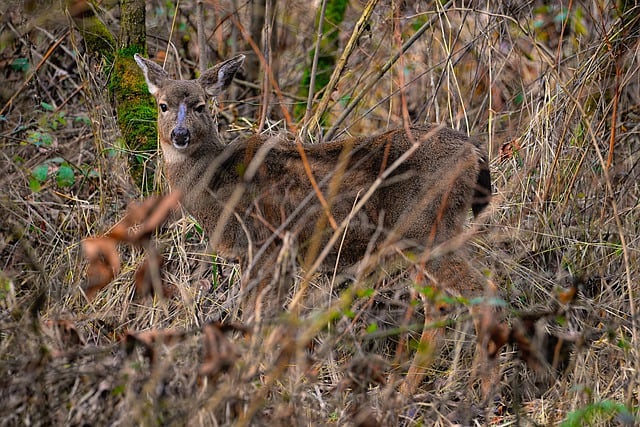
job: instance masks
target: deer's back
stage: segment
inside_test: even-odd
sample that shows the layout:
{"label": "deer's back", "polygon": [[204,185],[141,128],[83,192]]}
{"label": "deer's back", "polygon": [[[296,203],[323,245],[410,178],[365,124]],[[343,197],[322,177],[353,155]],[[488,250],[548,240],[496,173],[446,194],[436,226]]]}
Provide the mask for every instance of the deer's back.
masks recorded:
{"label": "deer's back", "polygon": [[[473,193],[482,165],[482,148],[462,134],[450,129],[426,126],[412,128],[410,137],[401,129],[386,132],[381,135],[347,139],[321,144],[303,145],[304,159],[296,145],[288,141],[255,137],[235,142],[218,152],[212,147],[200,146],[191,164],[170,167],[167,171],[170,182],[185,191],[184,205],[210,234],[214,230],[225,204],[229,203],[235,191],[243,194],[234,206],[234,214],[226,225],[218,249],[223,255],[240,257],[247,250],[247,230],[254,245],[266,241],[276,232],[283,235],[285,231],[293,233],[302,249],[315,231],[319,220],[325,221],[322,231],[325,241],[332,232],[331,221],[339,224],[348,217],[357,202],[367,197],[365,207],[350,219],[344,243],[343,264],[352,264],[362,257],[372,237],[403,239],[416,246],[439,242],[459,232],[472,202]],[[327,219],[308,173],[309,169],[330,210],[331,220]],[[366,194],[375,184],[379,187],[371,194]],[[402,163],[395,163],[412,150]]]}

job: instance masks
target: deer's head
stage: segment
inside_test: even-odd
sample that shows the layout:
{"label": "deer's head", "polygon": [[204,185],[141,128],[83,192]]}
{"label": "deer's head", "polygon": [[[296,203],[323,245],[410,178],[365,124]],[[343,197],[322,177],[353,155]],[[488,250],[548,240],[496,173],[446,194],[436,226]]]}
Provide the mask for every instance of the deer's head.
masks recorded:
{"label": "deer's head", "polygon": [[157,64],[135,53],[134,58],[136,62],[143,71],[149,92],[156,98],[158,106],[158,131],[160,140],[165,156],[165,161],[170,161],[173,156],[186,155],[196,146],[203,143],[212,144],[219,144],[219,137],[215,123],[207,106],[207,99],[216,96],[228,87],[232,81],[234,76],[243,63],[246,56],[239,55],[212,67],[202,74],[200,78],[192,80],[174,80],[169,78],[168,73]]}

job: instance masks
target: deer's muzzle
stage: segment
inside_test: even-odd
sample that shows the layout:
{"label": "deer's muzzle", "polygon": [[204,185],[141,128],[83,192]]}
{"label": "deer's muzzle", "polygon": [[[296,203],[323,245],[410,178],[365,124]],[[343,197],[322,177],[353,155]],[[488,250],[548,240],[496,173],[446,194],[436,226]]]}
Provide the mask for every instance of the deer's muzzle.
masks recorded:
{"label": "deer's muzzle", "polygon": [[189,143],[190,135],[188,128],[184,126],[187,115],[187,105],[182,101],[179,105],[178,110],[176,126],[174,128],[171,132],[171,140],[174,146],[179,149],[183,149],[187,147]]}
{"label": "deer's muzzle", "polygon": [[189,130],[185,127],[180,126],[175,128],[171,131],[171,140],[174,146],[179,149],[186,148],[189,143],[190,135]]}

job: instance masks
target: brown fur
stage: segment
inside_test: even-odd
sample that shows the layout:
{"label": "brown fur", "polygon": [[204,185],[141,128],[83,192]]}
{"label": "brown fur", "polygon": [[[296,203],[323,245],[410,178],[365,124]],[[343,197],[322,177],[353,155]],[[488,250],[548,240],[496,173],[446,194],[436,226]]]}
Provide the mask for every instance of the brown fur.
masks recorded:
{"label": "brown fur", "polygon": [[[195,112],[196,107],[205,105],[207,98],[225,88],[227,83],[208,91],[203,79],[208,78],[210,87],[218,83],[211,76],[234,73],[243,60],[237,57],[211,69],[200,80],[182,81],[170,80],[159,66],[138,56],[149,85],[158,89],[154,94],[160,104],[166,104],[167,112],[159,111],[158,129],[165,160],[165,169],[171,188],[179,188],[185,195],[183,205],[209,233],[213,233],[224,208],[239,183],[244,186],[243,194],[233,209],[235,215],[226,223],[215,248],[221,256],[244,259],[249,244],[258,245],[278,230],[280,234],[292,232],[300,246],[301,253],[314,232],[315,224],[324,214],[306,173],[297,145],[280,137],[251,137],[224,145],[217,133],[216,126],[208,111]],[[486,158],[481,144],[452,129],[431,125],[410,128],[410,136],[402,129],[395,129],[376,136],[344,139],[327,143],[302,145],[313,174],[326,199],[332,180],[339,180],[331,205],[331,216],[338,224],[348,216],[355,202],[373,185],[377,178],[415,143],[415,151],[389,175],[363,208],[350,222],[339,265],[342,269],[361,260],[377,227],[383,227],[380,239],[397,240],[406,249],[422,251],[425,247],[444,242],[461,232],[467,212],[472,206],[482,172],[487,173]],[[190,133],[189,144],[181,149],[173,145],[171,133],[176,126],[178,105],[182,102],[186,104],[185,127]],[[249,180],[245,173],[260,150],[266,150],[259,157],[257,170]],[[337,257],[337,251],[323,265],[332,267]],[[347,158],[346,167],[337,165],[342,155]],[[486,201],[477,201],[476,206],[486,206]]]}

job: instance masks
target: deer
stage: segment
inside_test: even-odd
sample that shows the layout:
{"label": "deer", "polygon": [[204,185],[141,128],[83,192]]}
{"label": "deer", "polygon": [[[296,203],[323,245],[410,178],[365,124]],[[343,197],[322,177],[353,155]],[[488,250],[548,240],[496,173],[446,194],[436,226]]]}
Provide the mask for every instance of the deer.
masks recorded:
{"label": "deer", "polygon": [[[134,58],[144,75],[148,90],[156,98],[158,109],[158,137],[164,161],[164,172],[170,187],[182,191],[182,205],[202,226],[218,256],[239,261],[243,275],[249,271],[260,277],[258,283],[269,282],[269,269],[283,251],[296,251],[296,265],[323,271],[353,272],[362,260],[378,248],[385,254],[412,254],[420,260],[428,275],[441,289],[466,296],[479,296],[486,287],[484,279],[460,253],[460,244],[450,244],[462,235],[468,214],[479,215],[491,201],[491,180],[486,149],[481,141],[446,126],[431,124],[402,127],[367,136],[351,137],[320,143],[303,143],[282,135],[251,135],[225,143],[206,102],[228,89],[246,56],[239,55],[211,67],[194,80],[173,80],[161,66],[137,53]],[[250,316],[260,311],[255,305],[280,291],[258,285],[256,292],[263,296],[254,298],[244,311]],[[417,361],[411,369],[419,382],[421,366]],[[423,340],[433,339],[429,332],[423,332]],[[241,294],[249,299],[249,285],[242,281],[248,292]]]}

